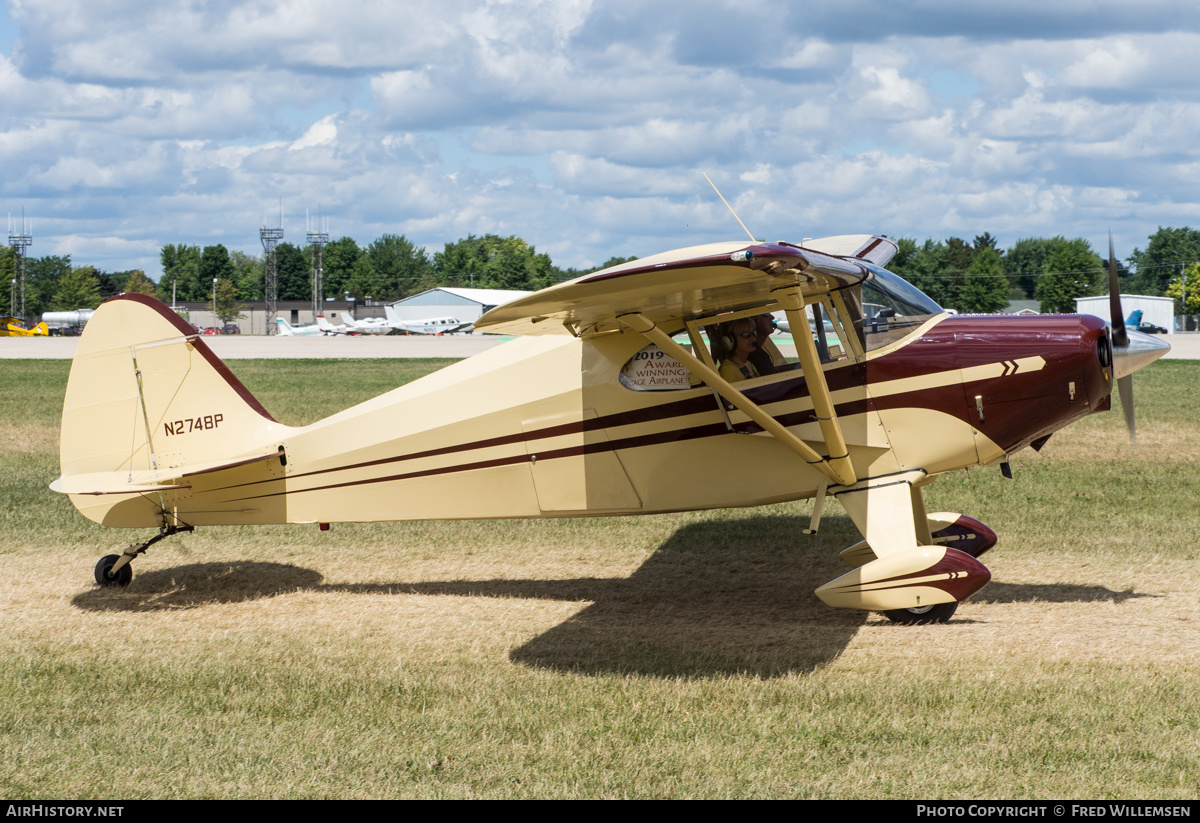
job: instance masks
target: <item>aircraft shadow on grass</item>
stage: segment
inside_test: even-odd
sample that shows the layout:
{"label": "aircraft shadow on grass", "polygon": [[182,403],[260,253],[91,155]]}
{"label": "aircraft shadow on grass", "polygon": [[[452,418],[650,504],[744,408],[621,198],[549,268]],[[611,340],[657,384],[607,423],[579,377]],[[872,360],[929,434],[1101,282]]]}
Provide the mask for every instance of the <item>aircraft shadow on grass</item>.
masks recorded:
{"label": "aircraft shadow on grass", "polygon": [[[849,518],[827,517],[818,537],[800,535],[808,520],[777,515],[693,523],[676,531],[629,578],[507,579],[327,585],[317,571],[284,564],[261,562],[205,563],[141,573],[129,589],[93,589],[76,596],[73,603],[84,610],[146,611],[197,608],[211,604],[247,601],[305,590],[373,594],[409,594],[540,599],[588,603],[580,612],[510,652],[510,660],[523,665],[565,671],[698,677],[740,672],[768,677],[811,671],[836,659],[866,620],[866,612],[829,609],[813,595],[814,588],[842,572],[836,551],[855,540]],[[973,599],[979,602],[1120,602],[1140,595],[1081,585],[1007,584],[994,582]],[[894,627],[894,631],[920,632],[946,630],[936,627]]]}

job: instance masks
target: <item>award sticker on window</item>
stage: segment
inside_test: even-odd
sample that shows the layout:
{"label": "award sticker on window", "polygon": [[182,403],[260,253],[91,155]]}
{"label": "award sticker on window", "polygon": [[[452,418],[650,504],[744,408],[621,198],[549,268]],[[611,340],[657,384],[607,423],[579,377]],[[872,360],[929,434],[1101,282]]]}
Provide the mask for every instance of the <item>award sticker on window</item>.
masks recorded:
{"label": "award sticker on window", "polygon": [[627,388],[639,391],[678,390],[690,388],[689,372],[683,365],[669,356],[655,345],[651,344],[637,353],[625,365],[619,375],[621,384]]}

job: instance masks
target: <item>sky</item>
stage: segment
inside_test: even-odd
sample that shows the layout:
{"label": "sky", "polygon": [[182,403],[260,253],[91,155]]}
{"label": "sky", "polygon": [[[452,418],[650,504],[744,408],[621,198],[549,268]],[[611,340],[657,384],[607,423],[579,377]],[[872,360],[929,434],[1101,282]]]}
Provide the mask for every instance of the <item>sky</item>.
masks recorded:
{"label": "sky", "polygon": [[432,252],[471,234],[520,235],[563,267],[591,267],[614,258],[746,236],[701,174],[708,173],[754,236],[773,241],[861,233],[939,240],[992,233],[1004,248],[1025,237],[1084,237],[1103,250],[1110,230],[1123,257],[1161,226],[1200,226],[1200,3],[1153,0],[1015,0],[993,5],[944,0],[606,2],[302,0],[7,0],[0,24],[0,204],[18,231],[23,211],[33,233],[29,256],[60,255],[109,271],[141,268],[157,279],[161,246],[181,242],[260,254],[259,226],[284,226],[286,241],[304,245],[307,213],[321,214],[332,240],[347,235],[365,245],[384,233],[402,234]]}

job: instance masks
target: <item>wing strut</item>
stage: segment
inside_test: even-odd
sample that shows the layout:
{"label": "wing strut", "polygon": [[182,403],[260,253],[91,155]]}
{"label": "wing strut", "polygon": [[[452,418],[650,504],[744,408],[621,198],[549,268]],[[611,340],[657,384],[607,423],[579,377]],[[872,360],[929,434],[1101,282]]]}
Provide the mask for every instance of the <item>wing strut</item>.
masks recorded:
{"label": "wing strut", "polygon": [[[857,481],[848,459],[844,458],[838,464],[828,461],[724,379],[714,370],[686,351],[644,315],[632,313],[618,316],[618,320],[627,327],[643,336],[684,365],[718,393],[779,441],[788,447],[837,485],[850,485]],[[809,338],[809,348],[813,344]]]}
{"label": "wing strut", "polygon": [[857,481],[846,443],[837,418],[834,406],[812,335],[804,331],[809,326],[804,311],[803,295],[798,287],[790,286],[772,292],[786,312],[798,356],[826,447],[829,453],[828,462],[840,477],[848,478],[841,485],[851,485]]}

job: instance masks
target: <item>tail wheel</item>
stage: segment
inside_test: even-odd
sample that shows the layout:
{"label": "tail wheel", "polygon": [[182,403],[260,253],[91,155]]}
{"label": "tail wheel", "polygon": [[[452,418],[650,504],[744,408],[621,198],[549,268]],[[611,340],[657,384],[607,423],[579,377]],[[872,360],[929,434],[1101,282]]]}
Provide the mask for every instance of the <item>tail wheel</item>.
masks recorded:
{"label": "tail wheel", "polygon": [[882,613],[893,622],[905,625],[922,625],[948,622],[955,613],[959,602],[951,602],[906,609],[889,610]]}
{"label": "tail wheel", "polygon": [[124,587],[130,584],[132,577],[132,567],[128,564],[124,565],[113,577],[108,574],[120,557],[119,555],[109,555],[100,559],[95,568],[95,579],[98,585],[103,587],[118,586]]}

